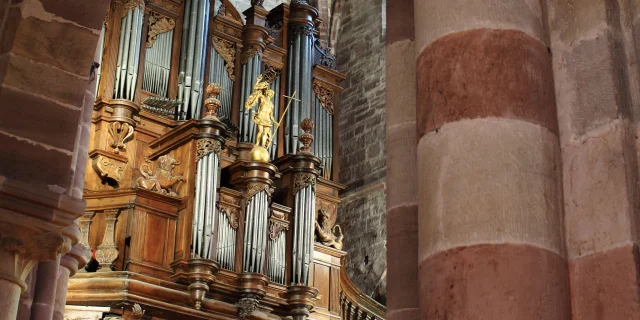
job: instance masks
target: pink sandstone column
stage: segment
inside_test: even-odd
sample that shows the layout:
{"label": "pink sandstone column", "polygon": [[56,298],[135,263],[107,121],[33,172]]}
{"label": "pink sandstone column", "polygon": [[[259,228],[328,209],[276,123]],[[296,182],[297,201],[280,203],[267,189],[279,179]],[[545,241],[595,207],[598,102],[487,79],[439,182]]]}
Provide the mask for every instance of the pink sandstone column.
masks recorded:
{"label": "pink sandstone column", "polygon": [[47,320],[52,319],[53,315],[56,292],[58,281],[58,276],[60,265],[60,255],[57,259],[44,262],[40,262],[38,266],[36,286],[35,291],[34,298],[31,309],[31,320]]}
{"label": "pink sandstone column", "polygon": [[569,262],[573,318],[582,320],[611,319],[640,319],[640,256],[637,245],[639,225],[638,190],[638,130],[633,117],[638,121],[640,103],[638,99],[637,66],[634,49],[633,32],[638,46],[638,18],[627,19],[633,14],[625,4],[639,5],[637,0],[628,2],[597,0],[582,1],[568,0],[551,0],[549,17],[557,98],[560,139],[563,158],[563,175],[565,206],[566,243]]}
{"label": "pink sandstone column", "polygon": [[386,95],[386,119],[387,207],[387,320],[409,320],[418,319],[418,269],[416,263],[418,258],[417,197],[416,157],[415,72],[415,57],[413,11],[413,0],[395,0],[387,2],[386,71],[387,82]]}
{"label": "pink sandstone column", "polygon": [[497,1],[433,0],[415,2],[416,46],[419,211],[418,215],[419,243],[418,253],[420,296],[420,318],[432,320],[457,319],[513,319],[524,320],[543,319],[570,320],[569,284],[563,237],[561,169],[551,58],[549,54],[543,1],[523,0]]}

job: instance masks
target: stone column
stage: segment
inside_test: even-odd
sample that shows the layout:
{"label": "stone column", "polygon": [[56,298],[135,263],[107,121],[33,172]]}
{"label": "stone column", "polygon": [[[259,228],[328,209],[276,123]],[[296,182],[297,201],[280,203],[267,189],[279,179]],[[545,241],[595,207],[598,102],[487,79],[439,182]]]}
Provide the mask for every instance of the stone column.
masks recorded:
{"label": "stone column", "polygon": [[418,319],[418,269],[416,263],[418,256],[417,202],[416,147],[415,55],[413,9],[413,0],[387,1],[386,71],[387,83],[386,135],[387,191],[386,199],[387,212],[387,320],[409,320]]}
{"label": "stone column", "polygon": [[72,247],[71,251],[69,252],[60,259],[60,266],[57,281],[57,287],[54,308],[53,320],[62,320],[64,319],[68,282],[70,277],[72,276],[90,260],[91,256],[91,253],[83,244],[79,243]]}
{"label": "stone column", "polygon": [[47,320],[52,319],[53,315],[56,292],[58,281],[58,275],[60,264],[60,255],[57,258],[49,261],[39,263],[37,273],[36,288],[31,309],[31,319],[36,320]]}
{"label": "stone column", "polygon": [[551,0],[549,12],[550,35],[557,96],[560,139],[563,159],[564,204],[567,253],[571,280],[571,306],[574,319],[640,319],[639,282],[639,254],[636,242],[638,235],[638,180],[637,127],[633,119],[638,122],[638,102],[637,67],[630,27],[636,28],[636,48],[640,45],[637,36],[637,18],[630,19],[634,24],[629,25],[625,16],[632,13],[626,5],[637,5],[640,1],[607,1],[601,0],[579,1]]}
{"label": "stone column", "polygon": [[418,254],[420,295],[420,318],[433,320],[448,319],[570,319],[569,285],[563,238],[562,202],[560,179],[560,155],[551,59],[548,49],[544,2],[519,0],[495,1],[442,0],[438,1],[414,1],[417,90],[417,155],[419,202],[418,218],[419,238]]}

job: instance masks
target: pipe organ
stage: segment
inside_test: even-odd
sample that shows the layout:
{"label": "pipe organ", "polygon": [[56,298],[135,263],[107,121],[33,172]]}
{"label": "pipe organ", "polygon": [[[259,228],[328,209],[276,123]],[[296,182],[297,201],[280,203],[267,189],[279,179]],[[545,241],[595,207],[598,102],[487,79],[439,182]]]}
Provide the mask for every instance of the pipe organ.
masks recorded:
{"label": "pipe organ", "polygon": [[70,280],[67,303],[76,310],[78,306],[94,307],[112,318],[185,319],[351,319],[343,309],[345,297],[360,310],[376,310],[362,319],[384,319],[384,315],[367,300],[345,279],[343,266],[342,233],[336,223],[341,185],[335,181],[339,172],[335,141],[339,108],[335,100],[345,76],[336,70],[335,59],[320,46],[318,10],[304,0],[294,0],[267,11],[258,0],[241,15],[230,2],[217,0],[112,0],[94,65],[97,94],[94,109],[84,193],[88,213],[82,225],[83,244],[95,252],[90,263]]}

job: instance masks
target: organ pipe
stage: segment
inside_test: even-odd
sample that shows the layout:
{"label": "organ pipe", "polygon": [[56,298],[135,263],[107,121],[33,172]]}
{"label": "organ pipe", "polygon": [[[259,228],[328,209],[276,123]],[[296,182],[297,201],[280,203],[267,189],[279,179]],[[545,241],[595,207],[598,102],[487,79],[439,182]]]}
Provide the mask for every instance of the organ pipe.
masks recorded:
{"label": "organ pipe", "polygon": [[116,78],[114,93],[114,98],[119,99],[134,100],[136,86],[138,78],[138,71],[141,46],[142,30],[144,12],[143,1],[135,5],[127,10],[121,21],[121,31],[118,52]]}
{"label": "organ pipe", "polygon": [[294,199],[294,230],[292,260],[292,283],[299,284],[310,285],[310,270],[313,259],[314,229],[315,215],[315,177],[308,174],[302,174],[293,179],[299,180],[295,185],[307,184],[295,192]]}
{"label": "organ pipe", "polygon": [[155,94],[165,97],[167,97],[171,62],[171,56],[173,37],[173,30],[171,30],[158,35],[153,45],[153,46],[146,48],[144,73],[142,89]]}
{"label": "organ pipe", "polygon": [[194,257],[199,257],[213,260],[218,255],[214,251],[216,239],[218,235],[219,214],[215,204],[218,187],[220,181],[219,166],[219,154],[221,147],[218,141],[208,139],[198,140],[198,153],[204,155],[197,160],[196,187],[194,202],[192,253]]}
{"label": "organ pipe", "polygon": [[179,88],[178,93],[178,99],[183,102],[178,111],[178,119],[183,120],[201,118],[203,98],[206,51],[206,36],[208,29],[210,0],[185,0],[185,13],[183,23],[183,31],[178,83]]}
{"label": "organ pipe", "polygon": [[245,213],[244,249],[243,256],[243,271],[253,273],[263,273],[264,268],[266,244],[267,232],[267,219],[269,208],[269,200],[267,192],[263,190],[255,194],[248,202]]}

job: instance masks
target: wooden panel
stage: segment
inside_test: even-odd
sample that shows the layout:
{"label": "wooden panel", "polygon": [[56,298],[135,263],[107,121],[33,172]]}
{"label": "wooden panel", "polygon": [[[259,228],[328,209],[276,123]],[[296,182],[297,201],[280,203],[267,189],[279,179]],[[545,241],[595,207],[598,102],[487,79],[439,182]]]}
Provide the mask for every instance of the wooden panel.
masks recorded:
{"label": "wooden panel", "polygon": [[319,294],[323,297],[315,303],[319,307],[329,309],[330,289],[330,268],[326,266],[322,265],[316,263],[314,267],[314,286],[319,290]]}
{"label": "wooden panel", "polygon": [[340,310],[340,296],[339,298],[340,290],[340,272],[339,268],[330,268],[330,277],[329,281],[330,291],[329,306],[328,310],[334,313],[339,314]]}
{"label": "wooden panel", "polygon": [[146,232],[144,236],[144,242],[143,259],[146,261],[162,265],[164,261],[165,244],[167,233],[167,219],[148,213],[146,221]]}

